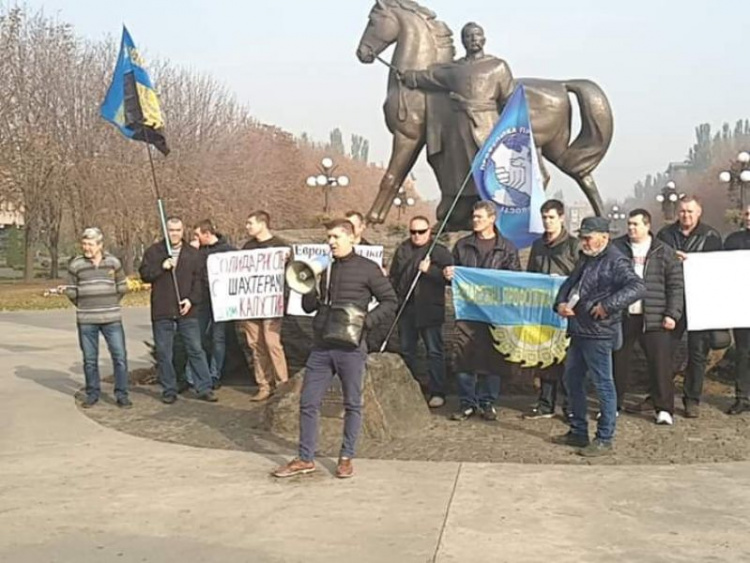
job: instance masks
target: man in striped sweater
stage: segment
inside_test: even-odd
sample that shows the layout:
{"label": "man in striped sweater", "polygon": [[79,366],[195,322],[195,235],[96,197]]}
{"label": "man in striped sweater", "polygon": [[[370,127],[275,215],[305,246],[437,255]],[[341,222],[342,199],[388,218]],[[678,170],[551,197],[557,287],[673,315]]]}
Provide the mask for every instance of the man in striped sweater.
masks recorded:
{"label": "man in striped sweater", "polygon": [[89,408],[96,404],[100,395],[100,377],[98,364],[99,334],[103,334],[113,362],[115,383],[115,395],[118,406],[124,408],[133,407],[128,395],[128,371],[124,331],[122,326],[120,301],[128,289],[121,262],[115,257],[103,251],[103,236],[101,230],[95,227],[84,230],[81,240],[82,255],[74,257],[68,264],[68,284],[60,288],[76,307],[77,326],[80,346],[82,351],[86,388],[86,395],[81,404],[82,408]]}

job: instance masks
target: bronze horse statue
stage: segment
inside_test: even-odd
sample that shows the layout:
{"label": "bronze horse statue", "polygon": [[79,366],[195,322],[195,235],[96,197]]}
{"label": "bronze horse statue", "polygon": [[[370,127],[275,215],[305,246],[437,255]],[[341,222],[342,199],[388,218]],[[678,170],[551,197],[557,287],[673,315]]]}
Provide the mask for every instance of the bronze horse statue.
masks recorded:
{"label": "bronze horse statue", "polygon": [[[427,121],[435,111],[440,111],[440,94],[405,88],[399,78],[400,71],[429,69],[432,65],[452,62],[455,56],[451,29],[431,11],[410,0],[376,0],[357,50],[357,56],[362,63],[372,63],[390,45],[395,44],[389,76],[384,112],[387,126],[393,135],[393,145],[388,167],[381,181],[379,191],[367,217],[371,223],[383,223],[400,186],[410,171],[426,142]],[[607,152],[613,133],[613,117],[609,103],[603,91],[592,81],[579,79],[560,81],[530,78],[516,79],[525,86],[535,143],[541,155],[577,182],[597,215],[603,215],[603,204],[592,173]],[[578,101],[581,117],[581,132],[571,143],[571,129],[572,109],[568,93],[573,93]],[[444,198],[438,209],[438,219],[443,219],[451,202]],[[550,176],[539,158],[546,187]],[[466,217],[457,219],[465,222]]]}

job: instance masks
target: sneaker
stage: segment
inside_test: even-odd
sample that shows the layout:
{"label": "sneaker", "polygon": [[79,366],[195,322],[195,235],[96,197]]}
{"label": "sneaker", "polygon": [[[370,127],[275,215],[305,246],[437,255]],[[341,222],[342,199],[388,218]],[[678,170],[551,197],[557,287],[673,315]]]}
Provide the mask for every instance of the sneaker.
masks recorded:
{"label": "sneaker", "polygon": [[684,417],[687,418],[695,419],[699,418],[700,414],[700,408],[698,403],[694,401],[684,401]]}
{"label": "sneaker", "polygon": [[612,454],[613,448],[611,443],[606,443],[596,439],[587,446],[577,451],[578,455],[585,457],[600,457]]}
{"label": "sneaker", "polygon": [[212,382],[212,388],[213,390],[217,390],[221,388],[222,386],[222,384],[220,380],[218,379],[213,379]]}
{"label": "sneaker", "polygon": [[655,421],[657,425],[667,425],[671,426],[674,422],[671,414],[665,411],[659,411],[656,416],[656,420]]}
{"label": "sneaker", "polygon": [[286,478],[298,475],[308,474],[316,471],[316,467],[314,461],[304,461],[298,458],[295,458],[288,463],[275,469],[272,473],[273,476],[279,478]]}
{"label": "sneaker", "polygon": [[553,417],[555,413],[543,409],[537,406],[532,408],[528,413],[523,414],[523,418],[531,420],[538,419],[548,419]]}
{"label": "sneaker", "polygon": [[87,396],[82,400],[81,404],[81,408],[88,409],[92,407],[98,402],[98,398],[97,397],[93,397]]}
{"label": "sneaker", "polygon": [[450,416],[450,420],[455,421],[464,421],[476,414],[478,409],[475,407],[466,407],[454,413]]}
{"label": "sneaker", "polygon": [[733,405],[727,410],[727,415],[737,415],[741,414],[745,412],[750,412],[750,400],[746,399],[737,399]]}
{"label": "sneaker", "polygon": [[482,418],[487,421],[496,421],[498,417],[496,408],[492,405],[487,405],[481,408],[481,414]]}
{"label": "sneaker", "polygon": [[350,478],[354,475],[352,460],[348,458],[343,457],[338,460],[338,462],[335,474],[336,477],[342,479]]}
{"label": "sneaker", "polygon": [[429,399],[428,404],[429,408],[439,408],[445,405],[445,401],[444,397],[435,395],[437,396],[433,396]]}
{"label": "sneaker", "polygon": [[552,442],[556,444],[580,448],[586,448],[590,443],[589,438],[585,435],[575,434],[570,431],[565,434],[558,436],[552,438]]}
{"label": "sneaker", "polygon": [[163,395],[161,399],[162,403],[170,405],[176,402],[178,396],[174,395]]}
{"label": "sneaker", "polygon": [[117,402],[117,406],[124,409],[128,409],[132,408],[133,404],[132,403],[128,397],[122,397],[124,398],[117,399],[116,404]]}
{"label": "sneaker", "polygon": [[250,401],[255,402],[261,402],[267,400],[271,395],[270,389],[266,388],[261,388],[257,393],[250,398]]}
{"label": "sneaker", "polygon": [[218,399],[214,394],[212,390],[208,390],[204,392],[197,395],[197,399],[200,400],[215,403],[213,402],[218,402]]}

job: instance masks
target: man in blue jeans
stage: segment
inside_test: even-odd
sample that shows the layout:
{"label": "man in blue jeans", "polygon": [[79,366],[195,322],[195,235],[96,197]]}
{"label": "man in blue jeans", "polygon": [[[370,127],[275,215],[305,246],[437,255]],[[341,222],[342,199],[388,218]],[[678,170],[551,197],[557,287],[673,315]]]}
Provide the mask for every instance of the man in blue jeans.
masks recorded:
{"label": "man in blue jeans", "polygon": [[[399,299],[400,304],[404,307],[398,326],[402,357],[414,376],[416,372],[417,345],[421,336],[425,346],[428,360],[429,392],[428,406],[435,409],[445,404],[445,370],[443,336],[442,332],[445,314],[445,285],[442,273],[443,268],[452,264],[451,254],[443,245],[436,244],[430,257],[425,257],[431,244],[430,220],[423,216],[415,216],[410,220],[409,227],[410,238],[401,243],[394,254],[389,273],[389,279]],[[419,271],[420,276],[405,306],[403,304]]]}
{"label": "man in blue jeans", "polygon": [[98,364],[99,333],[104,337],[111,356],[114,370],[116,403],[119,407],[128,408],[133,407],[128,395],[128,373],[125,340],[121,317],[120,301],[127,290],[127,283],[121,263],[117,258],[103,251],[103,234],[99,228],[86,228],[81,238],[82,255],[73,258],[68,265],[68,284],[57,289],[65,294],[76,307],[76,313],[79,342],[83,355],[83,363],[86,386],[85,395],[81,403],[82,408],[90,408],[98,402],[100,395],[100,376]]}
{"label": "man in blue jeans", "polygon": [[[555,303],[555,310],[568,320],[568,333],[571,339],[566,358],[564,379],[568,393],[571,412],[570,431],[555,441],[563,444],[581,448],[578,454],[589,457],[611,454],[616,425],[617,399],[613,376],[612,352],[622,345],[621,317],[624,310],[645,296],[646,288],[644,282],[635,272],[629,259],[610,243],[609,221],[601,217],[587,217],[582,222],[579,234],[582,255],[572,273],[559,290]],[[590,443],[588,433],[586,383],[587,375],[592,378],[600,404],[597,432],[594,441]]]}
{"label": "man in blue jeans", "polygon": [[197,310],[202,298],[205,273],[205,261],[200,252],[183,241],[184,227],[181,219],[174,217],[167,220],[168,243],[164,240],[155,243],[146,250],[139,272],[143,281],[151,284],[151,318],[160,379],[163,388],[162,403],[173,404],[177,399],[177,382],[173,363],[174,341],[175,336],[178,332],[185,347],[194,380],[194,386],[198,399],[213,402],[217,401],[212,389],[208,365],[202,346]]}

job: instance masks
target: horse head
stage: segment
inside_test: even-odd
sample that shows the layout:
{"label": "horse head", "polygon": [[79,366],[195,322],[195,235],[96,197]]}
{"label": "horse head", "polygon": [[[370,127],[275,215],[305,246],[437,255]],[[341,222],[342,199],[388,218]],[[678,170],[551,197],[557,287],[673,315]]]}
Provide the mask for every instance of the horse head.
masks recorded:
{"label": "horse head", "polygon": [[368,17],[368,23],[361,38],[357,50],[357,56],[360,61],[367,64],[372,63],[378,55],[398,39],[400,32],[400,22],[385,0],[376,0],[376,4],[372,9]]}

